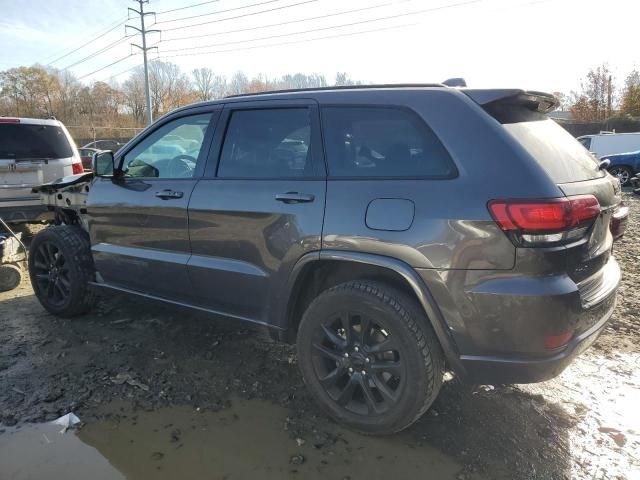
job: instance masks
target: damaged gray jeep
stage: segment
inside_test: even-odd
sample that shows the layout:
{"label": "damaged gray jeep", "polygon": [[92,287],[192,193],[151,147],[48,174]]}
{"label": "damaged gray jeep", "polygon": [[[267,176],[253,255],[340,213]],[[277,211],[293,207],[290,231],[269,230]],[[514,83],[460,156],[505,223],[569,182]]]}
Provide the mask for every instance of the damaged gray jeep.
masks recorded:
{"label": "damaged gray jeep", "polygon": [[624,232],[628,211],[622,203],[619,184],[585,148],[546,115],[558,104],[553,95],[519,90],[454,88],[436,84],[315,89],[240,96],[188,106],[162,117],[117,152],[96,153],[93,173],[71,177],[38,188],[44,203],[55,212],[56,224],[40,232],[32,241],[28,264],[33,288],[42,305],[54,315],[75,316],[91,310],[97,288],[125,292],[268,327],[276,338],[296,343],[300,370],[312,395],[331,417],[365,433],[389,433],[405,429],[426,411],[439,393],[445,370],[473,383],[534,383],[557,375],[596,339],[613,313],[620,276],[612,245]]}

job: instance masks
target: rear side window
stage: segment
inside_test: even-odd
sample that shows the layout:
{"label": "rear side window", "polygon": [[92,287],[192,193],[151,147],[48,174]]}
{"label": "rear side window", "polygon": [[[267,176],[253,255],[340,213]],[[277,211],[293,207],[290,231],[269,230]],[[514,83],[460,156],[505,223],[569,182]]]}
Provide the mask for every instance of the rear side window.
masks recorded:
{"label": "rear side window", "polygon": [[314,175],[311,156],[311,120],[309,108],[279,108],[277,109],[242,110],[232,112],[223,145],[218,172],[218,177],[269,178],[282,178],[308,176]]}
{"label": "rear side window", "polygon": [[504,128],[524,147],[547,172],[555,183],[565,183],[583,181],[601,177],[605,174],[599,167],[598,163],[593,155],[588,152],[580,143],[563,128],[551,119],[505,124]]}
{"label": "rear side window", "polygon": [[0,158],[20,160],[37,159],[51,159],[68,158],[73,156],[73,150],[63,130],[59,126],[26,124],[0,124]]}
{"label": "rear side window", "polygon": [[588,150],[590,150],[591,144],[591,137],[582,137],[584,138],[579,138],[578,141]]}
{"label": "rear side window", "polygon": [[405,109],[389,107],[327,107],[322,109],[322,117],[326,151],[330,175],[334,177],[407,177],[452,178],[458,173],[447,151],[429,127],[414,113]]}

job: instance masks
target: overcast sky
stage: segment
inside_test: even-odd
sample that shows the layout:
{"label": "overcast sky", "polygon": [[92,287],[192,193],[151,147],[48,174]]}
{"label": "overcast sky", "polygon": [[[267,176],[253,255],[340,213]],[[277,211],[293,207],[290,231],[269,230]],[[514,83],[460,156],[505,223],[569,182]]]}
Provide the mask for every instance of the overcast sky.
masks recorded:
{"label": "overcast sky", "polygon": [[[162,39],[152,57],[174,62],[187,71],[203,65],[228,76],[240,69],[250,76],[261,73],[273,77],[296,72],[325,74],[331,82],[336,71],[348,72],[352,78],[374,83],[438,82],[450,77],[463,76],[471,87],[507,86],[549,91],[569,91],[576,88],[590,67],[607,61],[620,83],[632,68],[640,68],[640,0],[221,0],[210,2],[203,0],[150,0],[145,8],[159,13],[152,28],[162,30],[161,34],[148,35],[152,45]],[[117,41],[125,35],[125,26],[116,24],[126,18],[128,7],[137,7],[137,2],[122,0],[0,0],[0,43],[2,50],[0,69],[37,63],[46,65],[115,25],[114,30],[75,52],[52,63],[55,68],[65,68]],[[84,81],[105,80],[142,62],[141,55],[127,57],[132,50],[131,42],[141,43],[139,38],[131,37],[98,55],[69,68]],[[133,19],[128,23],[139,27],[139,20]],[[101,67],[125,58],[107,69]],[[127,74],[123,73],[116,78],[123,81]],[[147,17],[148,23],[154,23],[153,17]],[[186,36],[195,38],[171,40]]]}

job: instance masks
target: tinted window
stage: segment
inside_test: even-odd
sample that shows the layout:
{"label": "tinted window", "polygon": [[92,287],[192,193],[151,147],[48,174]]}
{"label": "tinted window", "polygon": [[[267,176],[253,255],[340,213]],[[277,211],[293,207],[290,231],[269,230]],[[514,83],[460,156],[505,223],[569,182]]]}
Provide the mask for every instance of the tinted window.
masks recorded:
{"label": "tinted window", "polygon": [[563,128],[551,119],[539,121],[523,122],[503,125],[505,129],[527,150],[548,173],[554,182],[559,183],[573,182],[587,180],[603,176],[604,172],[599,169],[598,163],[593,155],[588,152],[581,144]]}
{"label": "tinted window", "polygon": [[441,178],[452,177],[457,173],[447,152],[435,135],[417,115],[407,110],[395,108],[343,107],[329,107],[323,109],[323,125],[330,175],[367,177],[372,176],[397,177],[424,177]]}
{"label": "tinted window", "polygon": [[22,160],[35,158],[39,159],[46,158],[51,159],[73,157],[73,150],[62,128],[50,125],[16,124],[0,124],[0,158]]}
{"label": "tinted window", "polygon": [[234,111],[230,119],[223,146],[218,173],[219,177],[247,177],[251,178],[312,176],[311,149],[311,123],[309,110],[305,108],[284,108],[280,109],[246,110]]}
{"label": "tinted window", "polygon": [[126,177],[188,178],[193,176],[209,122],[212,114],[203,114],[176,119],[164,125],[145,138],[130,151],[126,155],[122,166]]}
{"label": "tinted window", "polygon": [[578,139],[579,142],[588,150],[590,149],[591,141],[591,137],[586,137]]}

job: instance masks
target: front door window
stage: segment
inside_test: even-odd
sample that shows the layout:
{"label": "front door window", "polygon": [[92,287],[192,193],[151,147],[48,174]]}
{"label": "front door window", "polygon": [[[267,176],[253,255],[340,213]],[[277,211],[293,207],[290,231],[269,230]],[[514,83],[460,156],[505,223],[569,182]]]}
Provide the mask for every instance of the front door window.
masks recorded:
{"label": "front door window", "polygon": [[150,178],[190,178],[194,176],[195,168],[200,155],[207,128],[211,119],[211,114],[207,113],[180,118],[172,121],[161,127],[143,140],[125,155],[122,167],[125,177]]}

